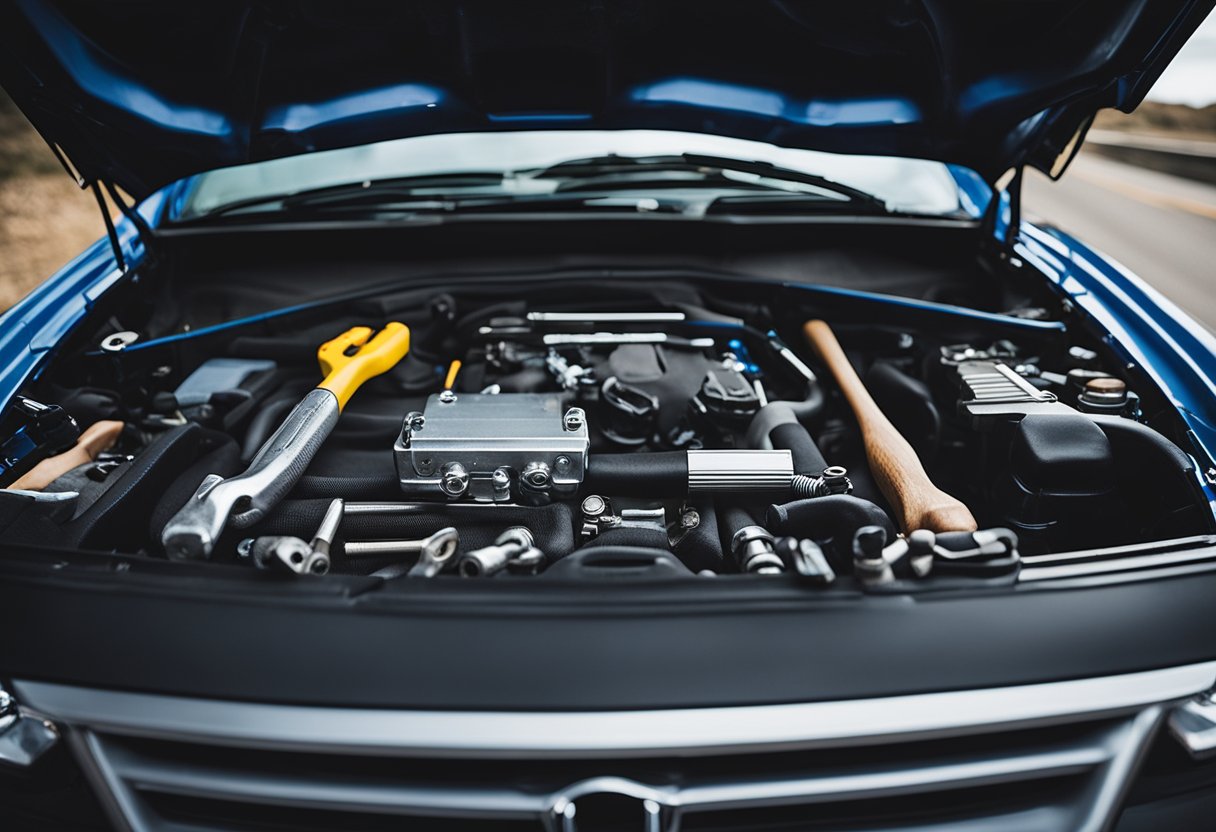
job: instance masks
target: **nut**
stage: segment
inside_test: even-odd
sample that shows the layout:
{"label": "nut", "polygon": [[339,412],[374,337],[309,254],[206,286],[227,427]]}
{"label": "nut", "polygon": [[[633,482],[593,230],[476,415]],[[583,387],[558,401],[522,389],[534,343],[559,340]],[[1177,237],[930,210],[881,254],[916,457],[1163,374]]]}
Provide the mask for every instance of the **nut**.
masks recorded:
{"label": "nut", "polygon": [[451,497],[459,497],[465,493],[469,484],[469,476],[464,466],[457,462],[452,462],[444,466],[441,476],[440,485],[442,492]]}
{"label": "nut", "polygon": [[582,408],[572,407],[565,412],[563,419],[563,425],[565,430],[570,431],[576,431],[584,427],[586,423],[586,415]]}

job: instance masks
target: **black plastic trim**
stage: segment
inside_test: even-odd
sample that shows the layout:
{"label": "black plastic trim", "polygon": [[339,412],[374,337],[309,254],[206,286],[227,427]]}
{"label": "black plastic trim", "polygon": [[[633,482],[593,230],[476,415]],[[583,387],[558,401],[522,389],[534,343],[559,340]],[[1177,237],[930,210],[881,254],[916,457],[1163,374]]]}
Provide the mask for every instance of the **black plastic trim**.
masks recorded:
{"label": "black plastic trim", "polygon": [[1122,583],[1094,581],[1059,589],[1043,587],[882,597],[799,587],[785,578],[724,577],[635,585],[537,583],[517,578],[479,582],[456,580],[380,582],[372,578],[289,580],[210,565],[174,570],[169,563],[148,573],[80,554],[58,569],[11,555],[0,567],[0,628],[11,635],[0,658],[0,675],[86,686],[237,700],[362,707],[557,710],[699,707],[834,700],[1086,678],[1194,663],[1216,659],[1216,572]]}

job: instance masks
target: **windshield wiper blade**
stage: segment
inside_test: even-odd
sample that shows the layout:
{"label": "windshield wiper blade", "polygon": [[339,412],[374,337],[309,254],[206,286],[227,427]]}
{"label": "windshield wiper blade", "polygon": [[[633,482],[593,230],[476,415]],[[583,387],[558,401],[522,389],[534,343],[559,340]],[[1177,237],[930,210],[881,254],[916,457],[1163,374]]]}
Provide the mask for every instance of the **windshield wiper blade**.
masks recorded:
{"label": "windshield wiper blade", "polygon": [[[777,166],[767,162],[743,160],[709,155],[684,153],[677,155],[645,157],[631,157],[612,155],[563,162],[532,173],[533,178],[552,178],[571,181],[594,179],[598,186],[607,186],[611,177],[620,176],[626,181],[644,173],[673,173],[685,178],[699,174],[709,185],[729,184],[739,187],[740,183],[722,175],[731,172],[766,179],[805,185],[842,197],[852,202],[886,210],[886,203],[867,192],[812,173]],[[812,196],[803,192],[791,191],[791,195]],[[752,182],[753,187],[764,187],[760,182]],[[783,190],[769,186],[768,190]]]}
{"label": "windshield wiper blade", "polygon": [[347,183],[295,192],[281,192],[228,203],[206,213],[203,218],[236,213],[253,208],[276,205],[285,210],[328,203],[351,205],[363,200],[373,204],[385,202],[392,199],[411,199],[424,198],[421,193],[435,188],[450,189],[473,189],[500,186],[506,176],[501,172],[461,172],[434,174]]}

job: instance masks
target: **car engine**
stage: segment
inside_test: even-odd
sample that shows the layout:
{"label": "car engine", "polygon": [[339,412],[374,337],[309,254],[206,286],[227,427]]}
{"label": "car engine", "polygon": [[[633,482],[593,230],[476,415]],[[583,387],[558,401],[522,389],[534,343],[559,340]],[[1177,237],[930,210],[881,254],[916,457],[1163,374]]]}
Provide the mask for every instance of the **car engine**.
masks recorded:
{"label": "car engine", "polygon": [[676,282],[669,286],[562,296],[541,287],[509,292],[491,284],[408,292],[408,303],[381,296],[337,303],[274,320],[261,316],[191,333],[141,334],[106,323],[71,362],[42,378],[5,417],[4,534],[13,543],[74,546],[154,559],[209,562],[311,580],[330,574],[466,579],[573,580],[782,576],[816,587],[844,586],[877,592],[1015,581],[1023,556],[1088,550],[1209,531],[1192,459],[1172,439],[1160,398],[1094,345],[1026,310],[990,316],[943,304],[924,304],[910,316],[897,299],[874,295],[840,315],[829,296]]}

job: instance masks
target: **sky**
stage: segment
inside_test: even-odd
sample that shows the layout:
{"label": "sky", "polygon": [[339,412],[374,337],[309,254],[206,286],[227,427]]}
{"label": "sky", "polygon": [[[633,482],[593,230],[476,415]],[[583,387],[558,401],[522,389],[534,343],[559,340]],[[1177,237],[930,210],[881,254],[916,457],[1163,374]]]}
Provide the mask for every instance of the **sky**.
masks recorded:
{"label": "sky", "polygon": [[1216,12],[1212,12],[1196,31],[1146,96],[1152,100],[1201,106],[1216,103]]}

